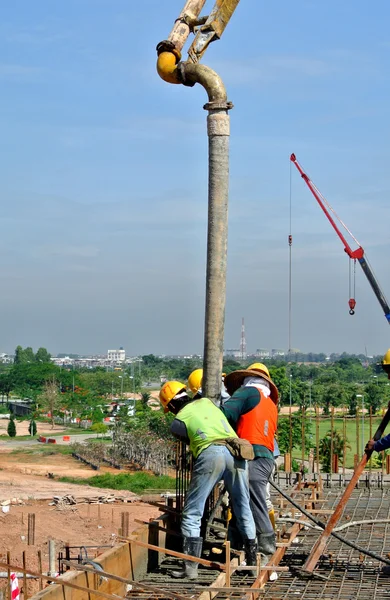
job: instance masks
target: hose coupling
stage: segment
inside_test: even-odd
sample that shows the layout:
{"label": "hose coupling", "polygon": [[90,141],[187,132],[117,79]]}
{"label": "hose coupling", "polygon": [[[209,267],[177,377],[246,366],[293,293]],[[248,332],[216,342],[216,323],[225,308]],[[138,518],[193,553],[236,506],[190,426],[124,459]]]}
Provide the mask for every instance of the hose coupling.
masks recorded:
{"label": "hose coupling", "polygon": [[176,58],[176,63],[178,63],[181,59],[181,54],[179,50],[177,50],[175,46],[171,41],[167,40],[162,40],[164,41],[159,42],[156,48],[157,54],[158,56],[164,52],[168,52],[174,54]]}

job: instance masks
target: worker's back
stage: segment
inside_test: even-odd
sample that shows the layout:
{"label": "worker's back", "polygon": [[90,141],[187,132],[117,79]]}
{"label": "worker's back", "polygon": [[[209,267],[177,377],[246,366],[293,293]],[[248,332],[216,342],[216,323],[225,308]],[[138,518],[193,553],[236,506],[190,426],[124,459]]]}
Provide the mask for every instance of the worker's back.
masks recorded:
{"label": "worker's back", "polygon": [[176,418],[181,421],[186,425],[187,433],[190,443],[190,449],[195,458],[200,454],[200,452],[218,440],[224,439],[237,436],[224,415],[218,407],[214,405],[212,401],[207,398],[203,398],[193,401],[187,404],[177,413]]}

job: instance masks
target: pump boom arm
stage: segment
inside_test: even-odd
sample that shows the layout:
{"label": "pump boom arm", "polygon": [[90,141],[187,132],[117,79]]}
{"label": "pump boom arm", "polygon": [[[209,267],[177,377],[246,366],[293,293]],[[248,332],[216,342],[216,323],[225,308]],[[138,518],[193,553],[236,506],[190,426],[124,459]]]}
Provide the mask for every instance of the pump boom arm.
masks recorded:
{"label": "pump boom arm", "polygon": [[371,287],[383,310],[388,323],[390,324],[390,308],[385,296],[381,289],[377,280],[371,268],[364,255],[364,249],[359,245],[356,250],[352,250],[346,239],[328,210],[321,196],[316,187],[302,168],[296,158],[295,154],[291,154],[290,158],[291,162],[295,165],[301,176],[317,201],[344,246],[344,250],[351,259],[358,261]]}

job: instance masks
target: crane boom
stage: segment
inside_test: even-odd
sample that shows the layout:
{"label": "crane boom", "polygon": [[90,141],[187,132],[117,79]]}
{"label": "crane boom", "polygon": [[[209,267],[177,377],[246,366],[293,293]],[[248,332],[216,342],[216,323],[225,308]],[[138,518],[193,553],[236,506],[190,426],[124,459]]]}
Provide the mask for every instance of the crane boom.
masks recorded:
{"label": "crane boom", "polygon": [[[358,261],[374,293],[380,304],[388,322],[390,325],[390,308],[386,298],[380,287],[378,282],[368,262],[365,257],[364,249],[359,245],[357,249],[353,250],[352,249],[327,208],[324,199],[316,187],[305,172],[297,160],[295,154],[291,154],[290,158],[291,162],[295,165],[301,176],[317,201],[344,246],[344,250],[350,259]],[[352,308],[350,313],[354,314]]]}

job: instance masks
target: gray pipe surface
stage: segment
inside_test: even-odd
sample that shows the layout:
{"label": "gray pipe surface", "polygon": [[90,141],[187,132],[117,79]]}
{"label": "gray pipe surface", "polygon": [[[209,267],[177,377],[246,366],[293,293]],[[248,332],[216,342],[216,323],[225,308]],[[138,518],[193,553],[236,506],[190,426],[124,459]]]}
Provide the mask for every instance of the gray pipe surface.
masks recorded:
{"label": "gray pipe surface", "polygon": [[221,394],[226,290],[227,245],[228,225],[229,152],[230,121],[228,111],[233,105],[227,102],[226,90],[221,78],[207,66],[185,62],[179,65],[179,71],[183,84],[191,86],[198,82],[208,93],[209,102],[203,107],[209,111],[207,122],[209,157],[208,186],[208,220],[205,319],[202,392],[204,396],[219,404]]}
{"label": "gray pipe surface", "polygon": [[49,575],[51,576],[55,576],[56,572],[56,554],[55,541],[51,539],[49,539],[49,544],[48,542],[49,550]]}

